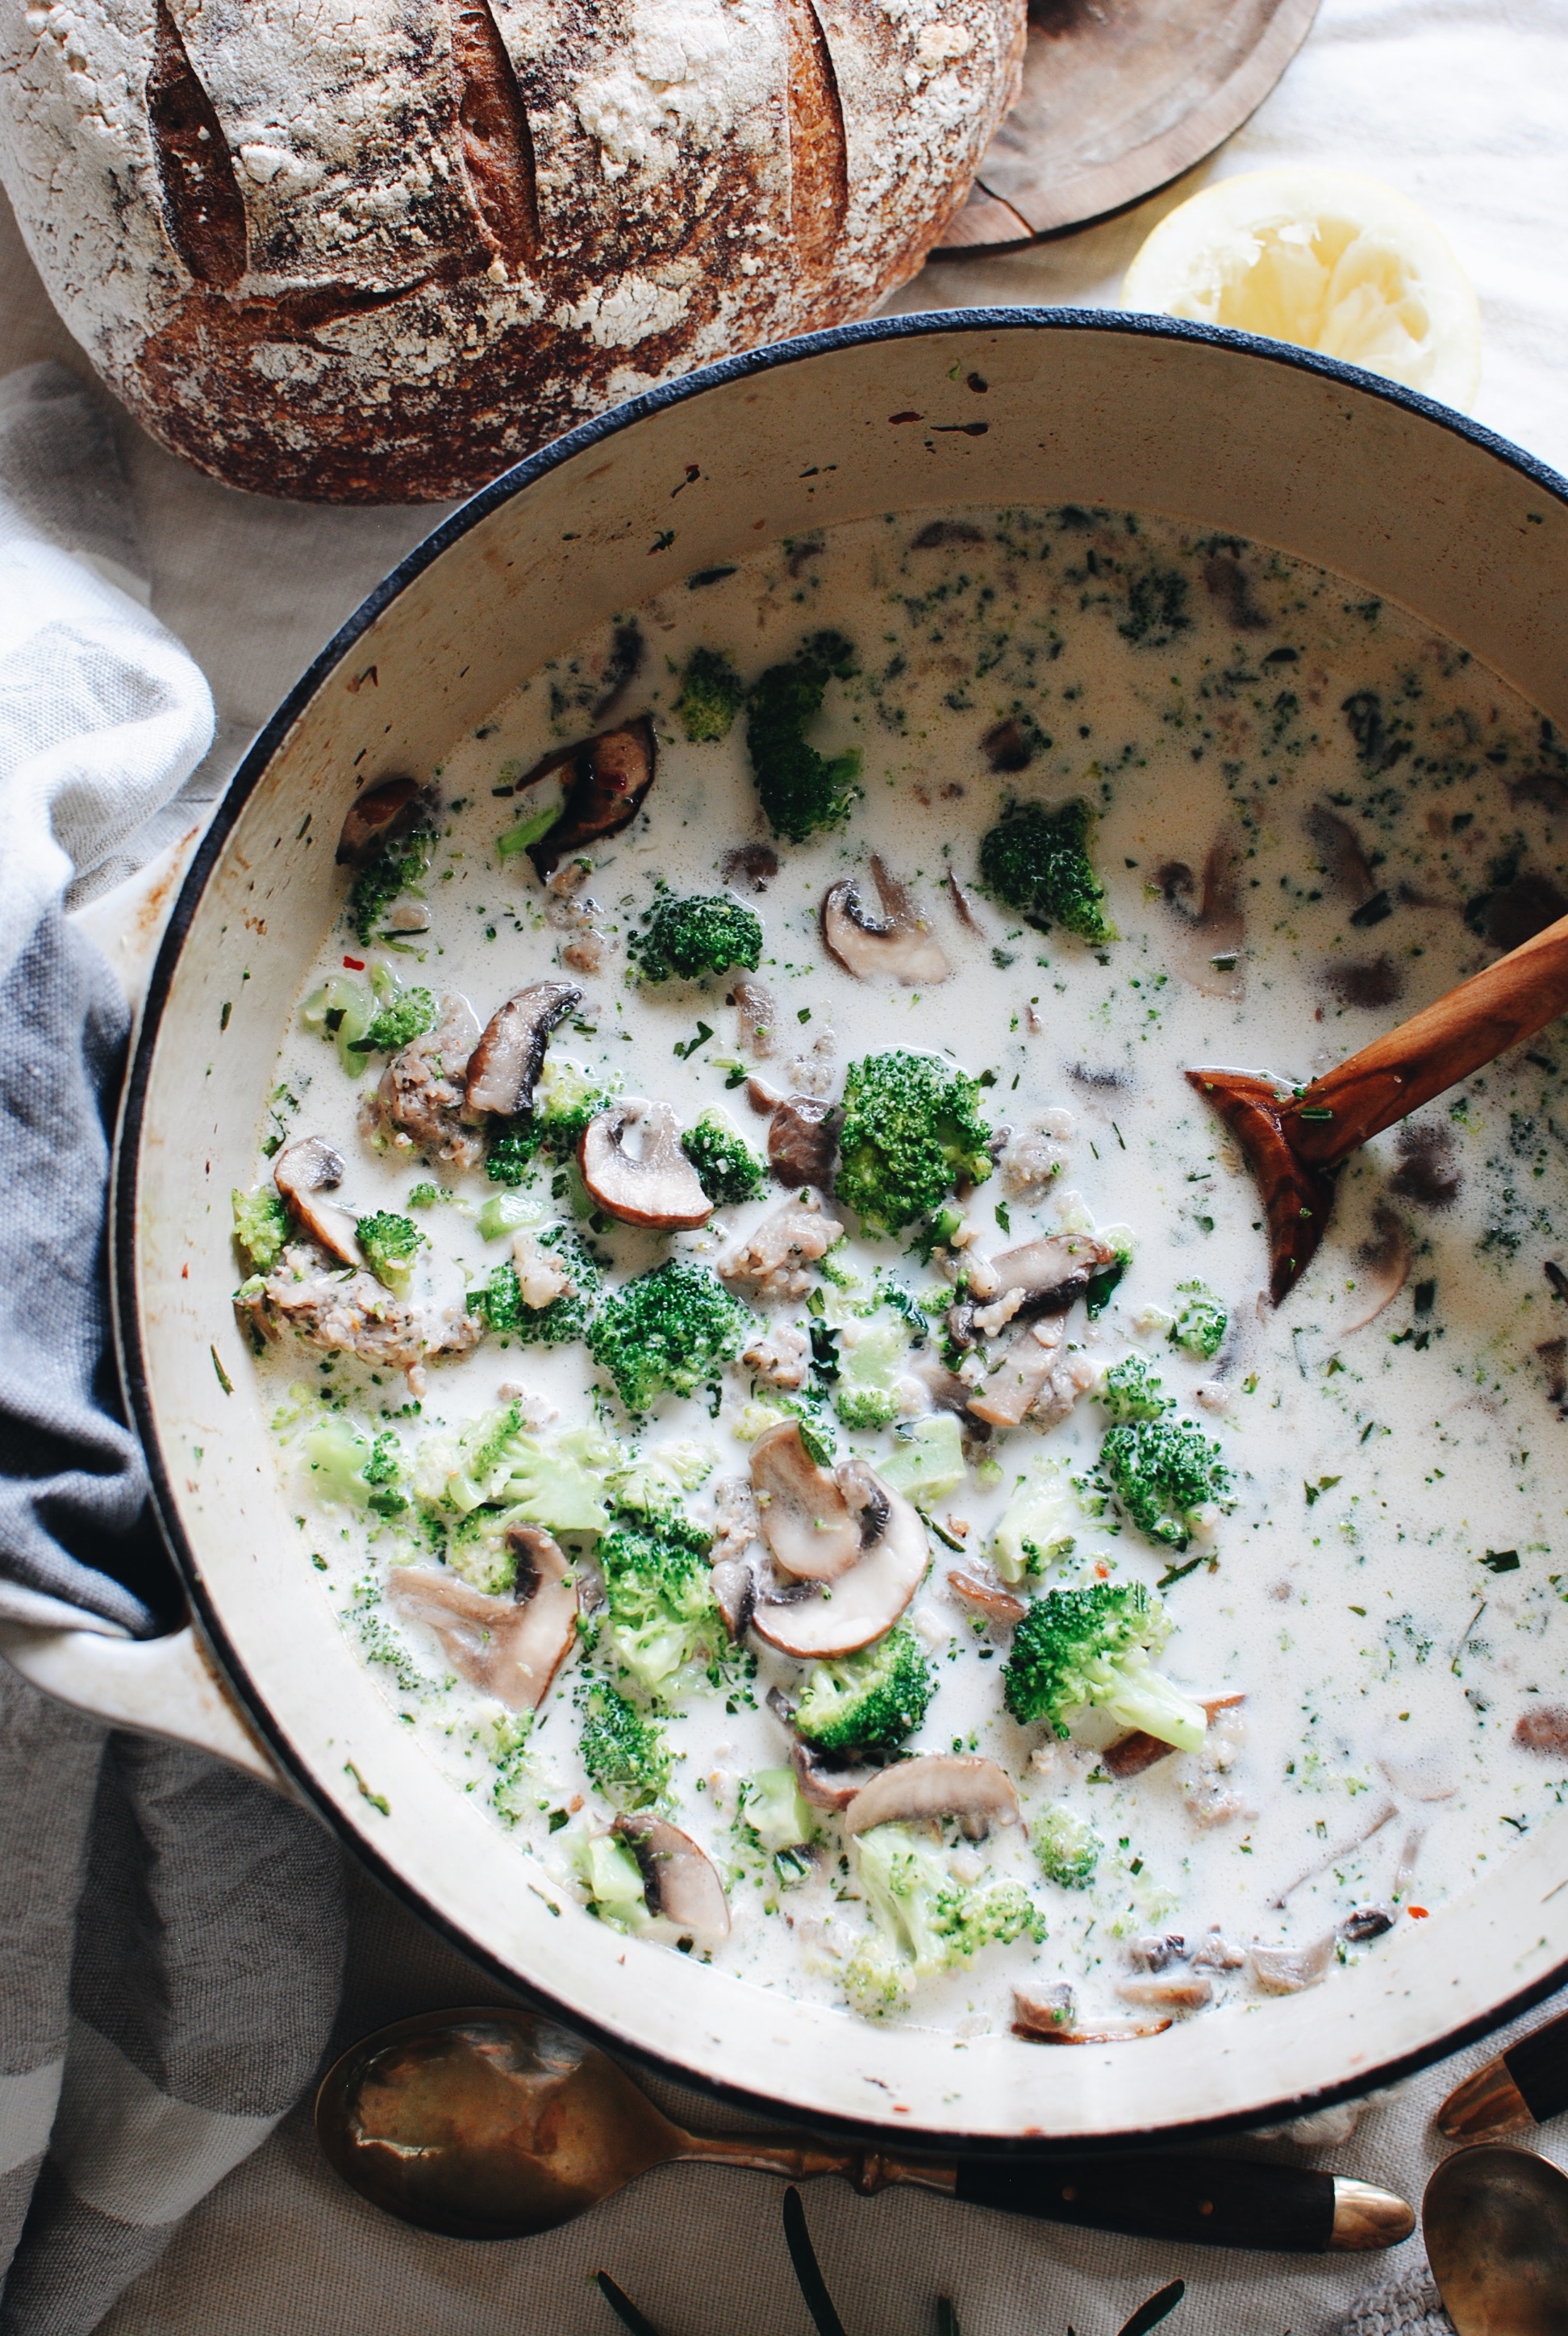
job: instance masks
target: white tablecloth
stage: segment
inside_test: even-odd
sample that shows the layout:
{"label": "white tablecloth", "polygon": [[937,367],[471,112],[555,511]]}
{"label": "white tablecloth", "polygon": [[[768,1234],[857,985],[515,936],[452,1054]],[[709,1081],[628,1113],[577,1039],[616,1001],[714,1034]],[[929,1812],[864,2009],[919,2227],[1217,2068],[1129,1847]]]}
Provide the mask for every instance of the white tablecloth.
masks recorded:
{"label": "white tablecloth", "polygon": [[[891,305],[901,311],[989,302],[1112,305],[1127,260],[1156,219],[1207,175],[1307,160],[1371,171],[1422,202],[1441,222],[1480,291],[1486,358],[1477,418],[1568,471],[1568,0],[1325,0],[1317,26],[1279,89],[1223,153],[1182,185],[1114,222],[1007,258],[934,265]],[[587,2221],[533,2243],[492,2247],[434,2240],[385,2221],[342,2189],[317,2158],[303,2113],[214,2192],[103,2324],[111,2336],[613,2336],[609,2313],[587,2278],[602,2264],[641,2302],[667,2336],[802,2336],[807,2323],[784,2253],[776,2187],[766,2177],[687,2168],[652,2176]],[[924,2336],[938,2292],[956,2299],[966,2336],[1109,2336],[1141,2299],[1174,2275],[1189,2282],[1172,2336],[1315,2336],[1340,2325],[1355,2295],[1412,2256],[1276,2260],[1103,2240],[897,2192],[869,2202],[828,2183],[807,2195],[812,2226],[851,2336]],[[316,511],[243,497],[189,471],[126,422],[121,434],[151,565],[154,608],[202,663],[219,706],[219,740],[190,792],[215,794],[250,736],[332,629],[439,514],[426,510]],[[430,2004],[499,2000],[498,1991],[366,1883],[361,1885],[343,2037]],[[1352,2141],[1316,2156],[1417,2196],[1437,2156],[1428,2117],[1440,2093],[1492,2046],[1413,2083],[1399,2100],[1368,2110]],[[4,209],[0,209],[0,372],[45,355],[87,369],[49,307]],[[1539,2143],[1568,2164],[1568,2136],[1551,2128]],[[1251,2146],[1298,2160],[1313,2153],[1276,2142]],[[734,2122],[688,2099],[684,2115]]]}

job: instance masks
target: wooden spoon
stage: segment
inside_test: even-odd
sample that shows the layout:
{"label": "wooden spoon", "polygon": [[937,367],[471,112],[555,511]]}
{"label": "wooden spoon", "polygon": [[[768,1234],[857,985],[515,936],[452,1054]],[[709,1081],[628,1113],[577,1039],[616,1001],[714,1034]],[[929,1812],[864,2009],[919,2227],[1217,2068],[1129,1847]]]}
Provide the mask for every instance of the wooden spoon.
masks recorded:
{"label": "wooden spoon", "polygon": [[1334,1173],[1352,1152],[1427,1101],[1505,1053],[1568,1009],[1568,917],[1563,918],[1305,1087],[1262,1074],[1212,1068],[1188,1070],[1185,1076],[1211,1102],[1241,1145],[1259,1186],[1269,1227],[1271,1301],[1280,1304],[1314,1255],[1332,1210]]}

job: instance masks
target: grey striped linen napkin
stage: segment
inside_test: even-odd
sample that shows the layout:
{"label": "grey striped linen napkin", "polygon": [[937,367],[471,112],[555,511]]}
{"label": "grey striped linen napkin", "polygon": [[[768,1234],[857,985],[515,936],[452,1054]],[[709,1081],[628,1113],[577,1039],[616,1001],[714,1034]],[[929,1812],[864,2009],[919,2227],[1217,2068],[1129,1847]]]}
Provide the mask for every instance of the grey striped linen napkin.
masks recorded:
{"label": "grey striped linen napkin", "polygon": [[[141,1637],[169,1626],[179,1602],[147,1518],[143,1465],[118,1407],[107,1341],[104,1228],[112,1123],[128,1031],[129,1011],[108,967],[63,912],[67,888],[130,850],[207,752],[214,724],[208,686],[188,654],[141,604],[132,510],[102,411],[62,367],[47,364],[0,383],[0,1618]],[[84,2336],[163,2246],[186,2211],[267,2135],[311,2075],[329,2031],[342,1963],[341,1869],[336,1845],[304,1812],[200,1754],[116,1733],[41,1696],[0,1660],[0,2329],[5,2336]]]}

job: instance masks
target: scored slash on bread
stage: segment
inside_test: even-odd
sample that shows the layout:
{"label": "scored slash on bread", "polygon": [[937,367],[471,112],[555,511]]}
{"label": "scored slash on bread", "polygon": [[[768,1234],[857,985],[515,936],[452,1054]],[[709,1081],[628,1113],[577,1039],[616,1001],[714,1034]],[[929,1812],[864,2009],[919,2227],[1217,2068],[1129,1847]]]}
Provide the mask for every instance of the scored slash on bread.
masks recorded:
{"label": "scored slash on bread", "polygon": [[467,492],[579,421],[650,384],[738,349],[859,316],[914,272],[958,203],[1017,88],[1024,27],[1023,0],[911,0],[896,13],[868,0],[626,0],[593,7],[523,0],[382,0],[323,11],[289,0],[262,11],[245,0],[48,1],[8,17],[0,78],[0,174],[55,306],[117,394],[164,443],[235,486],[284,496],[347,501],[442,499]]}

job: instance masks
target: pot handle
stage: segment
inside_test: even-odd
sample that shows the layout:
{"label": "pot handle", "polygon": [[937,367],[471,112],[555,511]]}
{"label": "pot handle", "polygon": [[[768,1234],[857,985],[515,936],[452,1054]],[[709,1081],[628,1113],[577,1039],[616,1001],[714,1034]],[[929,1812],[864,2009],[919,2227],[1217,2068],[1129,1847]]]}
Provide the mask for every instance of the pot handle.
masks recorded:
{"label": "pot handle", "polygon": [[44,1629],[7,1620],[0,1622],[0,1654],[39,1691],[114,1727],[191,1746],[240,1768],[275,1789],[292,1795],[293,1789],[251,1727],[190,1624],[166,1637],[137,1641],[85,1629]]}

